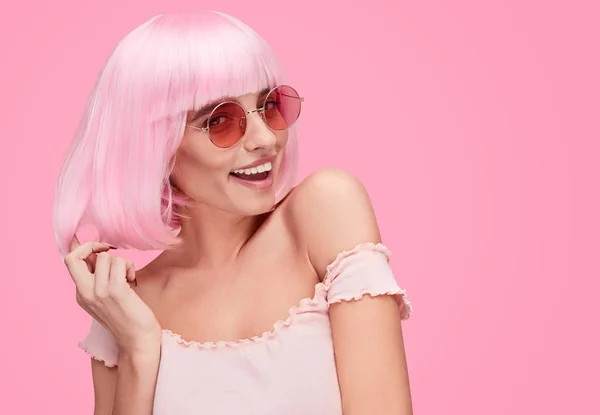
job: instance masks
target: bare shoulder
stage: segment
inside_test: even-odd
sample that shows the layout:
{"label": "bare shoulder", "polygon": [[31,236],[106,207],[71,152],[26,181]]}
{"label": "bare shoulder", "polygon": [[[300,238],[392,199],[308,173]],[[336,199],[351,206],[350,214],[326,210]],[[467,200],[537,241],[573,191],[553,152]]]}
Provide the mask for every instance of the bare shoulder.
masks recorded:
{"label": "bare shoulder", "polygon": [[358,244],[366,242],[380,243],[381,238],[374,211],[369,195],[363,183],[353,174],[345,170],[328,168],[315,171],[297,185],[286,204],[286,220],[301,240],[301,246],[305,249],[312,264],[319,276],[323,277],[327,266],[339,252],[350,249]]}

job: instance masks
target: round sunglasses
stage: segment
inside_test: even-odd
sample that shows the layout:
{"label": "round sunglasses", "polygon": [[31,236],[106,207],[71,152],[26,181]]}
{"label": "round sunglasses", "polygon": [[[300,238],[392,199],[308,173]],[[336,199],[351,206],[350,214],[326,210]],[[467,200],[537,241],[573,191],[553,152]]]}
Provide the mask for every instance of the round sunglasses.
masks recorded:
{"label": "round sunglasses", "polygon": [[225,101],[218,104],[211,112],[203,127],[199,127],[187,124],[188,127],[204,132],[208,132],[209,138],[214,145],[221,148],[231,147],[238,143],[245,134],[247,122],[246,117],[257,111],[268,127],[276,131],[281,131],[289,128],[298,120],[301,110],[301,104],[304,100],[295,89],[287,85],[280,85],[270,90],[262,103],[261,107],[248,111],[243,108],[239,103],[231,101]]}

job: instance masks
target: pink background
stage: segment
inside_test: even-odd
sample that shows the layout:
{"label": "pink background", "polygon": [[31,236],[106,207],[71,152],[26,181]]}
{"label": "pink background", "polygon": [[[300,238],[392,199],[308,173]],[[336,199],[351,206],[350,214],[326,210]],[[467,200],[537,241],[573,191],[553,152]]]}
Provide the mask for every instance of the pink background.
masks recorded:
{"label": "pink background", "polygon": [[[415,414],[600,414],[598,293],[600,288],[599,153],[600,66],[598,50],[600,11],[599,2],[503,1],[395,1],[391,0],[313,1],[63,1],[5,3],[0,36],[1,171],[3,179],[0,322],[1,326],[0,414],[91,414],[93,397],[88,358],[75,347],[88,328],[90,318],[76,305],[73,284],[57,255],[51,228],[52,195],[59,165],[102,64],[120,37],[156,13],[203,8],[225,11],[249,23],[274,46],[287,66],[293,83],[306,98],[301,125],[301,177],[322,166],[349,168],[366,183],[378,214],[384,240],[394,253],[392,266],[414,304],[415,315],[405,326]],[[140,266],[152,256],[124,253]]]}

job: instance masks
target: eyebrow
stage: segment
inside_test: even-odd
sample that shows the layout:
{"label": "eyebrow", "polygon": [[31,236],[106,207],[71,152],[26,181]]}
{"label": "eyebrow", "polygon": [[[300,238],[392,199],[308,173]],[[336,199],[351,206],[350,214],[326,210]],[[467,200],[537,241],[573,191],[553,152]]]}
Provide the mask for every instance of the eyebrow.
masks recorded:
{"label": "eyebrow", "polygon": [[[194,114],[189,122],[194,122],[198,120],[198,119],[211,113],[214,108],[221,103],[226,101],[230,101],[239,102],[237,98],[230,96],[226,96],[210,102],[204,105]],[[271,91],[272,87],[269,87],[264,89],[259,92],[259,99],[263,97]]]}

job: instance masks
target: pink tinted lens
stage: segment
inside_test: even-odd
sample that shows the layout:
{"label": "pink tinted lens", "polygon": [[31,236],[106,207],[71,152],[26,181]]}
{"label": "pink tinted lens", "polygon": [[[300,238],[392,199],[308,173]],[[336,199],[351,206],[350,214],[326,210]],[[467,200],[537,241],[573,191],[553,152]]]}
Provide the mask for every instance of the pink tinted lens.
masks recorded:
{"label": "pink tinted lens", "polygon": [[235,103],[222,103],[214,109],[207,122],[210,139],[216,146],[225,148],[235,145],[244,135],[246,126],[245,113],[242,107]]}
{"label": "pink tinted lens", "polygon": [[264,112],[265,119],[270,128],[274,130],[285,130],[294,124],[297,120],[300,114],[301,106],[301,99],[297,92],[292,88],[286,85],[275,88],[267,97],[264,104],[265,111]]}

